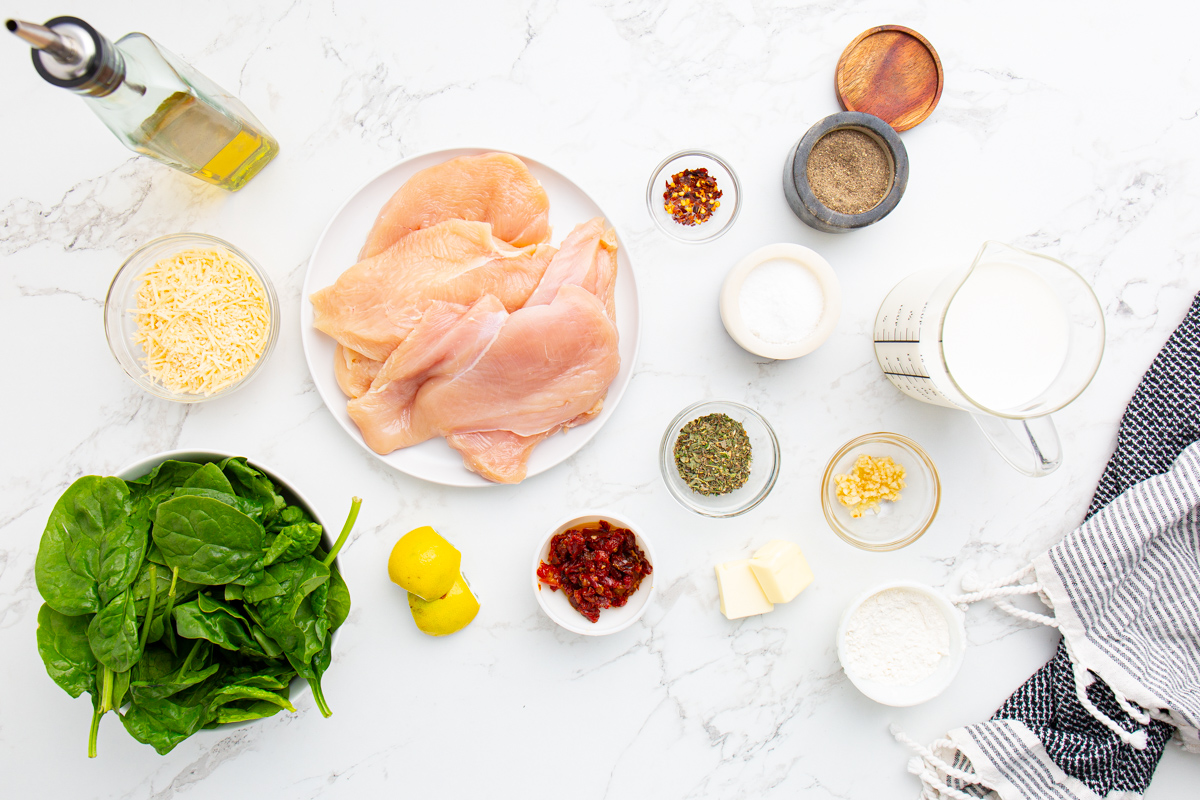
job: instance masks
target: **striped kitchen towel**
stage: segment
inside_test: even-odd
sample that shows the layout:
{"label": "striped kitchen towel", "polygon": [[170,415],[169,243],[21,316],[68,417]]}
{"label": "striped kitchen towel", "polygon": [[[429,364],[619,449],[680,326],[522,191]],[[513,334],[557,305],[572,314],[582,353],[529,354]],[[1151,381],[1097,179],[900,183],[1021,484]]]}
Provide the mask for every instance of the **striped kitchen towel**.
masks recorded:
{"label": "striped kitchen towel", "polygon": [[[988,722],[957,729],[925,749],[895,730],[897,737],[919,751],[908,768],[921,779],[927,800],[997,796],[1005,800],[1127,800],[1141,796],[1173,731],[1187,750],[1200,753],[1200,490],[1200,296],[1196,297],[1188,314],[1143,379],[1121,422],[1117,449],[1104,472],[1086,522],[1037,559],[1026,570],[954,600],[965,603],[992,597],[998,606],[1018,616],[1058,627],[1064,635],[1055,657],[1014,693]],[[1053,611],[1053,618],[1015,607],[1006,599],[1012,594],[1037,594]]]}

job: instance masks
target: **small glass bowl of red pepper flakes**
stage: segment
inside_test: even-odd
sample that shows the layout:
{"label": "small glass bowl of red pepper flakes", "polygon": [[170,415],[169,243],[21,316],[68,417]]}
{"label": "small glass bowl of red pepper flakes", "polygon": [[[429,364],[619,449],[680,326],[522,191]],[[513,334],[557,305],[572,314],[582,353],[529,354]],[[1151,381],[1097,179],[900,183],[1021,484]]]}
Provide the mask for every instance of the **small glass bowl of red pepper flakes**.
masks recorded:
{"label": "small glass bowl of red pepper flakes", "polygon": [[534,591],[540,606],[556,623],[570,631],[586,635],[603,635],[625,629],[642,616],[653,593],[653,555],[647,542],[624,520],[608,513],[575,516],[555,526],[541,543],[535,554],[533,574]]}
{"label": "small glass bowl of red pepper flakes", "polygon": [[669,156],[654,170],[647,188],[647,209],[659,228],[674,239],[687,243],[700,243],[714,240],[728,230],[736,219],[740,209],[740,187],[736,174],[727,162],[711,152],[687,149]]}

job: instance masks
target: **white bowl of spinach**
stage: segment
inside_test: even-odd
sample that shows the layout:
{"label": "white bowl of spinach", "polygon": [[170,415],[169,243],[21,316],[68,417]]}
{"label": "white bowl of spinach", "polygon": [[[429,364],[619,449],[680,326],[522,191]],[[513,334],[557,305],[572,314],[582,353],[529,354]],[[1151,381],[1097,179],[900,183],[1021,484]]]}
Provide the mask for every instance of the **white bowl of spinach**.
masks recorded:
{"label": "white bowl of spinach", "polygon": [[263,718],[293,707],[289,699],[293,681],[306,680],[324,717],[331,714],[321,688],[321,677],[330,665],[334,633],[350,612],[350,596],[335,559],[355,521],[360,501],[356,497],[339,538],[332,542],[311,505],[276,472],[223,452],[173,451],[142,459],[113,477],[85,476],[74,482],[56,502],[42,537],[34,573],[44,602],[38,616],[37,646],[51,678],[73,697],[91,694],[93,711],[87,754],[94,758],[99,721],[107,711],[116,710],[129,734],[165,754],[199,729]]}

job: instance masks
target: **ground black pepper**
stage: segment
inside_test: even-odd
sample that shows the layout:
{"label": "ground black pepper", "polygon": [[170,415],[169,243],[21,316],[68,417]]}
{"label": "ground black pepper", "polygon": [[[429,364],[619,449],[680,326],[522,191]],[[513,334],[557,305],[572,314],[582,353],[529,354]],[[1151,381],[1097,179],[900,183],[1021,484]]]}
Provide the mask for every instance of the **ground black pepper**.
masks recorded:
{"label": "ground black pepper", "polygon": [[864,213],[879,204],[890,190],[892,179],[892,169],[886,152],[872,136],[854,128],[845,128],[832,131],[821,137],[812,147],[806,165],[808,181],[817,200],[833,211],[846,214]]}

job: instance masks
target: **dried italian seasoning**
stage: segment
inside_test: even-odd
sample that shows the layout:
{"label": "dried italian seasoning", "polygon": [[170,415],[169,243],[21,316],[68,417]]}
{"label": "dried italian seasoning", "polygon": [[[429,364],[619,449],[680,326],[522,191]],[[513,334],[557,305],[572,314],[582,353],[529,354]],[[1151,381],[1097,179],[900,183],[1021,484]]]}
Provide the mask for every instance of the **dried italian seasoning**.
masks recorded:
{"label": "dried italian seasoning", "polygon": [[707,168],[686,169],[671,176],[663,195],[664,208],[678,224],[693,226],[702,224],[712,217],[719,205],[723,192],[719,189],[715,178],[709,175]]}
{"label": "dried italian seasoning", "polygon": [[674,446],[675,463],[681,479],[694,491],[705,496],[726,494],[741,488],[749,478],[752,453],[749,438],[742,424],[725,414],[713,413],[690,421],[681,429]]}

